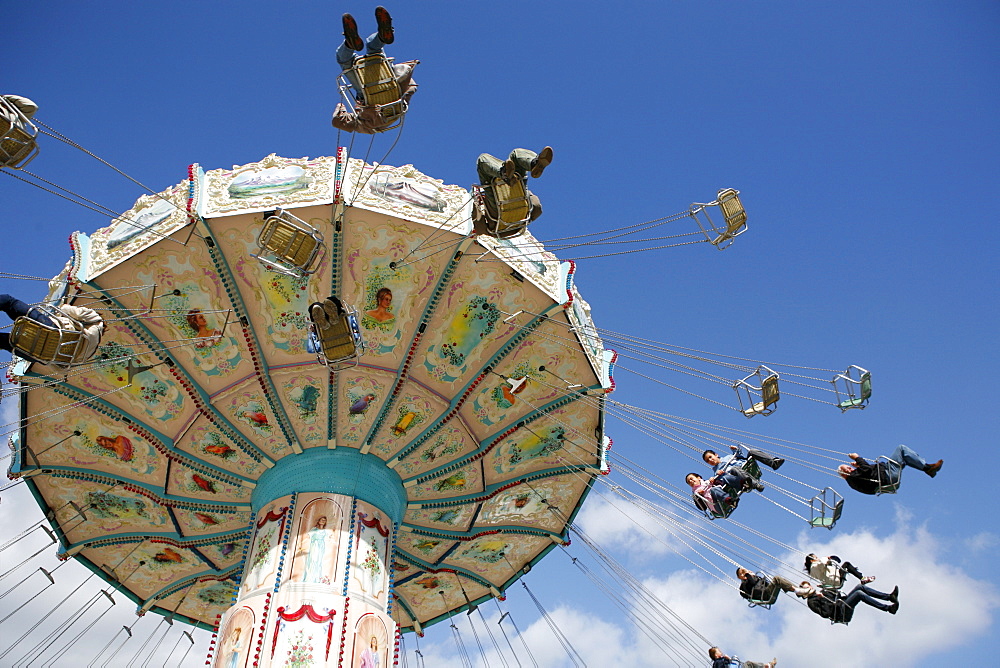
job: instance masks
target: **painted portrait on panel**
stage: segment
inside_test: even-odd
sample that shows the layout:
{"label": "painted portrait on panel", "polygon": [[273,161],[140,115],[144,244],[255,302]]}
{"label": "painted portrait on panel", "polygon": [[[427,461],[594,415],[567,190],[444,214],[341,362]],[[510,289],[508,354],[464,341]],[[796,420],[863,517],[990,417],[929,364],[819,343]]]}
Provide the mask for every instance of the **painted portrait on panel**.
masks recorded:
{"label": "painted portrait on panel", "polygon": [[388,633],[384,622],[374,614],[369,613],[360,618],[356,626],[354,650],[351,664],[352,668],[386,668],[390,665],[389,658],[389,644]]}
{"label": "painted portrait on panel", "polygon": [[255,619],[252,611],[246,607],[241,607],[233,612],[226,621],[224,629],[220,636],[216,658],[214,664],[215,668],[243,668],[246,664],[254,632]]}
{"label": "painted portrait on panel", "polygon": [[300,514],[296,535],[290,581],[328,585],[335,584],[337,558],[340,540],[341,510],[332,499],[320,498],[309,502]]}

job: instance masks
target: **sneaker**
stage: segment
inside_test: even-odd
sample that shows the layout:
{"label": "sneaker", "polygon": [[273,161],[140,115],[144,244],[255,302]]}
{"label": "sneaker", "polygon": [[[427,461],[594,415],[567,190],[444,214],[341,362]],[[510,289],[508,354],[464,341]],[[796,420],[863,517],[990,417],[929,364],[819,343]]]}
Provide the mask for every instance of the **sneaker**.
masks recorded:
{"label": "sneaker", "polygon": [[375,16],[377,24],[377,34],[380,41],[384,44],[392,44],[394,40],[394,34],[391,21],[391,17],[388,11],[382,5],[375,8]]}
{"label": "sneaker", "polygon": [[868,584],[872,582],[876,579],[875,576],[866,576],[861,579],[861,584]]}
{"label": "sneaker", "polygon": [[504,161],[502,168],[502,179],[509,184],[513,182],[515,175],[515,165],[513,161],[509,159]]}
{"label": "sneaker", "polygon": [[758,480],[752,480],[750,484],[751,484],[752,488],[759,492],[763,492],[765,490],[765,486]]}
{"label": "sneaker", "polygon": [[943,465],[943,459],[937,460],[937,462],[927,465],[924,471],[927,475],[931,477],[935,477]]}
{"label": "sneaker", "polygon": [[322,329],[330,328],[330,321],[322,303],[317,302],[310,305],[309,310],[310,317],[317,326]]}
{"label": "sneaker", "polygon": [[322,309],[324,312],[328,323],[327,326],[332,326],[332,324],[340,320],[341,315],[340,310],[335,303],[329,300],[324,300],[321,304]]}
{"label": "sneaker", "polygon": [[549,146],[545,146],[533,162],[530,173],[532,178],[539,178],[542,174],[545,168],[552,162],[553,156],[553,149]]}
{"label": "sneaker", "polygon": [[774,470],[778,470],[786,461],[782,458],[776,458],[772,460],[771,467]]}
{"label": "sneaker", "polygon": [[358,32],[356,21],[351,14],[345,13],[342,17],[343,32],[345,40],[345,44],[353,51],[359,51],[363,50],[365,45]]}

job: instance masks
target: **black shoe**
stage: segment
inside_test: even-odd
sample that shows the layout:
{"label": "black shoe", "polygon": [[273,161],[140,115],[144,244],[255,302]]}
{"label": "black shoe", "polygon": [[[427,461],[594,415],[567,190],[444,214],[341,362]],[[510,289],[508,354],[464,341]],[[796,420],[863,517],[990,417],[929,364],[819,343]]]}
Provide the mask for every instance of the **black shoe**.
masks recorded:
{"label": "black shoe", "polygon": [[778,470],[786,461],[782,458],[776,458],[771,461],[770,467],[774,470]]}
{"label": "black shoe", "polygon": [[364,49],[365,45],[358,32],[356,21],[351,14],[345,13],[342,17],[343,32],[345,40],[345,44],[353,51],[360,51]]}
{"label": "black shoe", "polygon": [[931,477],[935,477],[943,465],[943,459],[939,460],[935,463],[927,465],[924,471],[927,475]]}
{"label": "black shoe", "polygon": [[895,586],[893,590],[889,595],[891,601],[897,604],[898,600],[899,587]]}
{"label": "black shoe", "polygon": [[886,610],[889,614],[896,614],[899,608],[899,604],[898,601],[894,601]]}
{"label": "black shoe", "polygon": [[384,44],[392,44],[394,40],[394,33],[389,12],[383,6],[378,6],[375,10],[375,16],[377,23],[377,33],[380,41]]}
{"label": "black shoe", "polygon": [[765,486],[758,480],[751,481],[752,488],[759,492],[764,492]]}

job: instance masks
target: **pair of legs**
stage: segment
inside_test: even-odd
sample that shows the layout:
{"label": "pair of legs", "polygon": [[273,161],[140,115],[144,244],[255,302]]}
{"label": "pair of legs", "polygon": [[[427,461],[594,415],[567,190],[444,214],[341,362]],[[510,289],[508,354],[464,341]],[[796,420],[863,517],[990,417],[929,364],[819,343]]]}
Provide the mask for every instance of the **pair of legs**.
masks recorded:
{"label": "pair of legs", "polygon": [[722,486],[718,485],[714,485],[709,488],[709,493],[712,498],[716,510],[721,510],[721,506],[731,499],[729,492]]}
{"label": "pair of legs", "polygon": [[[830,558],[836,561],[840,564],[841,578],[842,583],[844,578],[843,573],[846,572],[854,576],[859,580],[865,580],[863,575],[850,561],[841,563],[839,557],[831,556]],[[873,577],[870,579],[874,579],[874,575]]]}
{"label": "pair of legs", "polygon": [[934,477],[941,465],[940,461],[934,464],[929,464],[917,453],[907,446],[900,444],[888,457],[889,461],[886,465],[886,470],[891,484],[895,484],[899,483],[902,469],[908,466],[923,471],[932,477]]}
{"label": "pair of legs", "polygon": [[777,470],[784,462],[784,458],[775,457],[759,450],[753,449],[749,449],[748,452],[750,457],[759,462],[775,470]]}
{"label": "pair of legs", "polygon": [[[884,611],[894,611],[893,608],[898,608],[897,596],[898,594],[898,587],[891,594],[887,594],[874,589],[863,584],[859,584],[852,591],[845,595],[843,599],[844,603],[853,609],[858,603],[863,602],[868,605]],[[890,603],[883,602],[888,600]]]}
{"label": "pair of legs", "polygon": [[753,487],[752,482],[754,479],[742,469],[735,467],[715,475],[716,485],[713,489],[721,487],[726,489],[730,493],[734,495],[738,494],[743,491],[746,487]]}
{"label": "pair of legs", "polygon": [[382,54],[384,45],[394,43],[394,32],[392,28],[390,15],[384,7],[378,6],[375,11],[375,15],[378,26],[377,31],[369,36],[363,43],[358,35],[356,20],[349,14],[345,13],[342,18],[342,22],[345,39],[338,48],[336,52],[336,60],[341,67],[359,99],[362,94],[362,87],[353,74],[352,70],[355,60],[355,52],[365,49],[367,55]]}
{"label": "pair of legs", "polygon": [[754,489],[758,491],[763,491],[764,487],[760,481],[752,476],[740,466],[733,466],[718,475],[718,479],[723,481],[723,483],[732,490],[737,493],[745,489]]}
{"label": "pair of legs", "polygon": [[[548,147],[542,151],[541,156],[530,150],[522,148],[512,150],[507,160],[503,161],[488,153],[481,154],[477,160],[477,174],[486,194],[486,205],[490,216],[495,218],[499,215],[492,185],[495,179],[499,178],[509,182],[514,178],[524,179],[528,173],[537,178],[551,161],[552,151]],[[542,206],[538,197],[525,187],[525,193],[531,206],[529,222],[535,220],[542,214]]]}
{"label": "pair of legs", "polygon": [[[8,294],[0,294],[0,310],[8,315],[13,321],[22,316],[29,316],[36,321],[51,326],[55,326],[54,322],[40,310],[25,303]],[[12,351],[12,347],[9,340],[9,333],[5,332],[0,332],[0,349]]]}
{"label": "pair of legs", "polygon": [[518,178],[525,178],[529,173],[534,178],[539,178],[547,166],[551,163],[553,154],[551,147],[545,147],[540,154],[524,148],[514,148],[509,155],[507,161],[503,161],[488,153],[481,154],[477,160],[477,170],[481,185],[488,186],[497,178],[503,178],[508,181],[516,174]]}

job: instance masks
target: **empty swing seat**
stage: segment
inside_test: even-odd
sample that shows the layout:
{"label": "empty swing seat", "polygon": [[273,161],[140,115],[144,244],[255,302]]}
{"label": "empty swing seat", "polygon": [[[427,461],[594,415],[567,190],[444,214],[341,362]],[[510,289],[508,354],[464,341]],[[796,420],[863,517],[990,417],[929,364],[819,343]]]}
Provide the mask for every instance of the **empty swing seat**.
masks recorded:
{"label": "empty swing seat", "polygon": [[[747,215],[739,196],[739,191],[731,188],[727,188],[718,191],[715,201],[708,203],[693,203],[688,213],[696,221],[709,242],[721,250],[727,248],[732,242],[734,238],[747,230]],[[709,207],[718,207],[723,217],[723,226],[717,226],[713,221],[708,211]]]}
{"label": "empty swing seat", "polygon": [[82,347],[82,332],[73,330],[65,330],[58,327],[43,324],[26,316],[15,319],[10,336],[10,344],[18,355],[32,361],[65,367],[87,360],[77,359]]}
{"label": "empty swing seat", "polygon": [[840,518],[843,510],[844,500],[836,491],[828,487],[810,500],[811,516],[809,525],[813,528],[823,528],[832,529]]}
{"label": "empty swing seat", "polygon": [[8,167],[14,169],[21,169],[30,162],[38,153],[37,139],[38,129],[14,104],[0,96],[0,167]]}
{"label": "empty swing seat", "polygon": [[[845,372],[834,377],[832,381],[837,397],[837,405],[843,413],[851,409],[864,409],[868,404],[872,394],[871,373],[865,369],[852,364]],[[843,388],[843,395],[840,393]]]}
{"label": "empty swing seat", "polygon": [[[750,418],[756,415],[769,415],[773,413],[780,396],[778,385],[779,375],[767,367],[762,365],[750,375],[734,383],[733,387],[737,394],[741,411],[746,417]],[[752,384],[755,378],[760,385]]]}
{"label": "empty swing seat", "polygon": [[314,273],[325,252],[324,240],[317,230],[289,212],[279,209],[275,213],[267,218],[257,240],[259,253],[253,255],[269,268],[287,275],[302,277]]}

